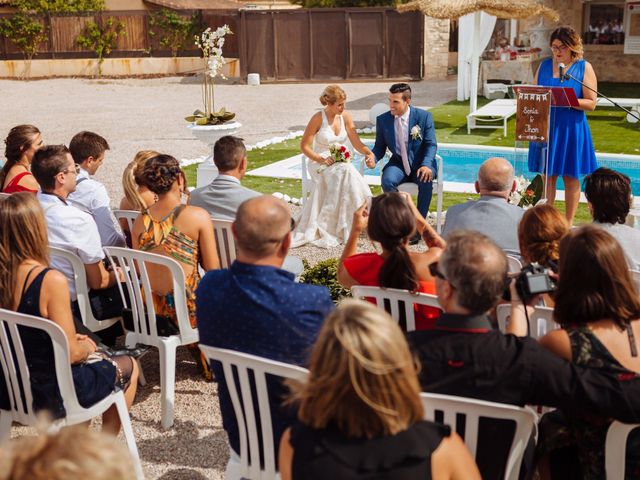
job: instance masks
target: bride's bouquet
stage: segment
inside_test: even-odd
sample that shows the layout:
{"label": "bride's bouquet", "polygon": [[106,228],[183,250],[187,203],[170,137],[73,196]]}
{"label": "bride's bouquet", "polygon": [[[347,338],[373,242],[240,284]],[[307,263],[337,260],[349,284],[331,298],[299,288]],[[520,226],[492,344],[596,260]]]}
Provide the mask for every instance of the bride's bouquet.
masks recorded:
{"label": "bride's bouquet", "polygon": [[[330,145],[329,152],[335,163],[349,163],[351,160],[351,153],[345,146],[338,143],[333,143],[335,144]],[[328,167],[328,165],[322,165],[317,171],[318,175]]]}

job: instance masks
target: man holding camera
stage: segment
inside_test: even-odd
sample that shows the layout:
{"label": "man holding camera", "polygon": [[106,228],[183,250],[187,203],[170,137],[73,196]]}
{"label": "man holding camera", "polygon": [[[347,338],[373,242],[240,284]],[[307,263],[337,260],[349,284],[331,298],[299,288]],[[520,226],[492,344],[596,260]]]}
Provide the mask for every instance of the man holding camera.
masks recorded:
{"label": "man holding camera", "polygon": [[[460,230],[449,235],[446,247],[438,262],[431,265],[431,271],[436,279],[437,296],[444,313],[437,319],[435,329],[410,332],[406,335],[413,351],[418,355],[421,365],[420,382],[424,391],[479,399],[521,406],[529,404],[580,410],[630,423],[637,423],[640,419],[640,380],[622,380],[607,372],[573,365],[540,346],[535,339],[504,334],[493,328],[487,313],[499,303],[510,283],[505,253],[488,237],[478,232]],[[496,437],[490,442],[479,442],[477,461],[484,478],[499,478],[500,460],[492,455],[501,439]]]}

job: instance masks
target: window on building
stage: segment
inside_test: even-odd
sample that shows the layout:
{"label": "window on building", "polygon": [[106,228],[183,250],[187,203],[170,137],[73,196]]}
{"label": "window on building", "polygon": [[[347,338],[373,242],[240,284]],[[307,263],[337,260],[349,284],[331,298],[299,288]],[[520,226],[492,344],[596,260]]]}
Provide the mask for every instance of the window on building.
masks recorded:
{"label": "window on building", "polygon": [[624,23],[625,1],[595,1],[585,3],[585,16],[583,34],[583,42],[586,44],[624,44],[625,40]]}

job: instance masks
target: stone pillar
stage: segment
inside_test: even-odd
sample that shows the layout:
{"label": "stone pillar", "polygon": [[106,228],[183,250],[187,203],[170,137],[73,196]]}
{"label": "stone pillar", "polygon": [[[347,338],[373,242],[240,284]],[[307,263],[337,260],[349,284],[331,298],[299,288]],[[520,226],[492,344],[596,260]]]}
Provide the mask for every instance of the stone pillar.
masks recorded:
{"label": "stone pillar", "polygon": [[431,17],[425,16],[424,59],[424,79],[446,79],[449,60],[449,40],[450,22],[448,19],[444,20],[436,19]]}

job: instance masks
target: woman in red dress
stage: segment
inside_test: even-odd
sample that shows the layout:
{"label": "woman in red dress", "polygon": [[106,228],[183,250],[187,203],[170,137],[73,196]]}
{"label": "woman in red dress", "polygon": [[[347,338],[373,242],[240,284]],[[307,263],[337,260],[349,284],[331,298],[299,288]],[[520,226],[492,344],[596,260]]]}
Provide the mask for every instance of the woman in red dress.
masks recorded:
{"label": "woman in red dress", "polygon": [[[446,244],[427,222],[414,205],[410,195],[400,192],[388,192],[372,198],[370,213],[365,205],[361,206],[354,214],[351,233],[341,257],[338,269],[338,281],[347,289],[354,285],[379,286],[435,294],[435,280],[429,272],[429,265],[437,260]],[[416,306],[416,330],[431,329],[440,313],[439,309],[423,306]],[[375,252],[356,254],[357,242],[360,234],[366,229],[371,241],[379,243],[382,249],[381,255]],[[406,246],[417,230],[429,248],[425,252],[411,251]]]}
{"label": "woman in red dress", "polygon": [[43,142],[41,134],[38,128],[32,125],[20,125],[12,128],[5,140],[6,147],[5,152],[6,161],[0,173],[0,183],[3,193],[27,192],[36,193],[39,189],[39,185],[31,173],[31,161],[36,151],[43,146]]}

